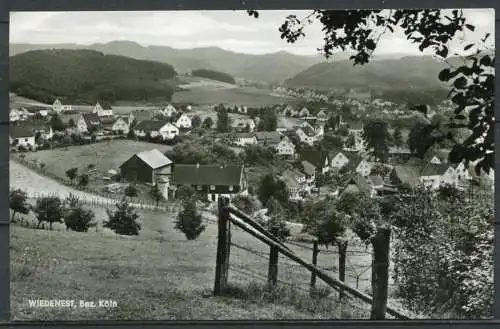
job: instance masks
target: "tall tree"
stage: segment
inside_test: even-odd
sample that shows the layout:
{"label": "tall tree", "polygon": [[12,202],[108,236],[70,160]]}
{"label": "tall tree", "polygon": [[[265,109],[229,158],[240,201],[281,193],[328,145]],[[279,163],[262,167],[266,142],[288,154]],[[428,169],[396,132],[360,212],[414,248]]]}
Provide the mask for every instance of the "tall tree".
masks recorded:
{"label": "tall tree", "polygon": [[368,152],[372,155],[379,161],[384,162],[387,160],[389,152],[389,145],[391,136],[388,130],[388,125],[385,121],[377,119],[372,119],[365,123],[363,127],[363,132],[362,134],[365,141]]}
{"label": "tall tree", "polygon": [[36,205],[34,211],[38,220],[37,229],[42,222],[48,222],[50,230],[52,230],[52,225],[54,222],[58,222],[62,223],[64,221],[62,220],[64,213],[64,209],[63,209],[61,200],[57,197],[49,197],[44,197],[37,200]]}
{"label": "tall tree", "polygon": [[277,117],[275,113],[272,109],[264,109],[261,113],[258,128],[259,131],[275,131],[277,127]]}
{"label": "tall tree", "polygon": [[403,140],[401,129],[398,127],[396,127],[393,133],[392,138],[394,144],[398,149],[402,147],[404,143]]}
{"label": "tall tree", "polygon": [[[323,25],[324,43],[321,50],[327,58],[339,51],[354,50],[355,52],[350,58],[355,65],[363,65],[369,62],[383,34],[400,32],[422,52],[430,51],[450,66],[437,74],[439,79],[450,84],[450,99],[455,107],[453,115],[447,124],[451,127],[468,129],[470,133],[467,138],[458,141],[452,133],[445,136],[453,141],[454,145],[449,157],[452,162],[466,161],[466,163],[477,160],[476,171],[483,169],[487,172],[494,167],[494,149],[495,59],[492,48],[486,43],[492,33],[486,33],[480,41],[468,44],[462,49],[468,53],[458,65],[446,60],[451,56],[461,56],[450,52],[449,44],[458,39],[465,30],[475,31],[475,26],[468,22],[462,10],[425,9],[391,10],[350,10],[346,11],[322,10],[314,10],[306,18],[300,18],[295,15],[289,15],[279,29],[282,38],[291,44],[305,36],[304,29],[308,24],[318,21]],[[259,11],[249,10],[248,14],[257,18]]]}
{"label": "tall tree", "polygon": [[64,123],[58,114],[56,113],[51,116],[50,123],[51,126],[54,131],[64,131],[66,127]]}
{"label": "tall tree", "polygon": [[221,133],[228,132],[230,131],[230,120],[228,112],[225,108],[222,108],[217,111],[217,131]]}
{"label": "tall tree", "polygon": [[139,216],[133,207],[124,199],[115,205],[117,209],[115,211],[107,210],[108,220],[103,222],[103,227],[108,228],[120,235],[138,235],[141,228],[141,226],[138,222]]}
{"label": "tall tree", "polygon": [[16,190],[11,190],[9,196],[9,207],[12,211],[11,220],[11,222],[15,222],[15,217],[16,213],[28,214],[29,212],[29,206],[27,202],[27,193],[19,189],[14,189]]}

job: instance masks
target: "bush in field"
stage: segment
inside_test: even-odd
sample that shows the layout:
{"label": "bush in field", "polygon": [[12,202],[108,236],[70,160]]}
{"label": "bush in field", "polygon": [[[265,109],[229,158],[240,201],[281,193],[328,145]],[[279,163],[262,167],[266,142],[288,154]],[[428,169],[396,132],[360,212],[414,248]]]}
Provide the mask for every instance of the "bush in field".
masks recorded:
{"label": "bush in field", "polygon": [[134,185],[130,184],[125,188],[124,192],[127,197],[134,197],[138,196],[138,190]]}
{"label": "bush in field", "polygon": [[72,168],[70,169],[68,169],[65,173],[66,175],[70,180],[72,184],[74,180],[77,176],[78,172],[78,168]]}
{"label": "bush in field", "polygon": [[15,222],[15,214],[17,213],[28,214],[30,209],[29,210],[29,206],[27,203],[27,193],[19,189],[14,189],[16,190],[11,190],[9,196],[9,207],[12,211],[11,222]]}
{"label": "bush in field", "polygon": [[89,182],[89,176],[86,174],[81,174],[79,177],[78,185],[81,186],[87,186]]}
{"label": "bush in field", "polygon": [[70,195],[65,201],[64,221],[66,228],[74,231],[81,232],[88,232],[89,228],[96,225],[95,220],[95,215],[93,211],[89,209],[85,209],[80,202],[79,199],[72,195]]}
{"label": "bush in field", "polygon": [[179,213],[175,222],[175,229],[179,230],[184,233],[184,234],[188,240],[194,240],[207,228],[202,222],[202,216],[197,212],[195,200],[189,199],[184,202],[183,210]]}
{"label": "bush in field", "polygon": [[49,197],[45,197],[38,199],[35,206],[34,211],[38,220],[37,227],[39,229],[41,222],[48,222],[50,230],[52,230],[52,224],[55,222],[63,223],[63,219],[64,211],[61,200],[58,197],[52,196]]}
{"label": "bush in field", "polygon": [[141,228],[141,226],[137,221],[139,217],[134,208],[130,206],[126,200],[123,200],[115,205],[117,209],[113,212],[109,209],[107,210],[108,220],[103,223],[103,228],[108,228],[118,234],[123,235],[138,235]]}

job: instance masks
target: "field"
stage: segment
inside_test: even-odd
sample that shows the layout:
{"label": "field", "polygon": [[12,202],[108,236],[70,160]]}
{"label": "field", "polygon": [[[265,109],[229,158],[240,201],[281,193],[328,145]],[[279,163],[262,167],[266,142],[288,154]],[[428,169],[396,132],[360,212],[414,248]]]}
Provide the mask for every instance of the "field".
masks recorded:
{"label": "field", "polygon": [[[139,237],[120,237],[105,229],[83,233],[60,231],[37,230],[14,225],[11,231],[11,312],[14,320],[153,319],[197,320],[204,319],[254,319],[335,318],[341,316],[339,306],[319,308],[313,312],[302,310],[293,302],[272,304],[261,301],[252,303],[236,298],[215,298],[210,296],[213,285],[217,235],[216,225],[208,222],[206,231],[196,241],[187,241],[183,235],[173,229],[174,214],[169,214],[140,211],[143,227]],[[231,254],[230,283],[243,288],[255,280],[260,286],[264,283],[267,267],[266,259],[233,247]],[[117,301],[118,309],[43,309],[29,308],[27,304],[29,298],[87,300],[108,299]],[[306,287],[310,277],[308,272],[297,266],[284,264],[289,262],[281,259],[282,264],[280,268],[279,279],[286,283],[297,284],[297,288]],[[269,249],[243,232],[233,229],[233,241],[239,245],[250,247],[262,253],[267,253]],[[106,216],[102,208],[94,208],[97,218],[101,220]],[[334,258],[319,260],[323,266],[331,265]],[[241,273],[254,273],[260,276],[258,280]],[[299,250],[305,258],[310,258],[307,252]]]}
{"label": "field", "polygon": [[62,178],[66,178],[65,172],[71,168],[78,168],[80,173],[88,171],[88,165],[94,164],[96,172],[90,178],[89,187],[101,187],[109,183],[99,179],[110,170],[115,170],[119,172],[119,166],[129,158],[136,153],[153,149],[157,149],[162,152],[169,150],[172,146],[129,140],[113,140],[111,141],[105,141],[89,145],[73,146],[62,148],[58,148],[47,150],[43,150],[31,153],[27,153],[25,158],[28,162],[34,160],[45,163],[45,170],[53,173]]}
{"label": "field", "polygon": [[271,95],[271,91],[269,91],[252,87],[220,88],[213,88],[203,85],[184,91],[180,91],[173,94],[173,102],[199,104],[217,104],[221,103],[232,106],[236,105],[237,106],[259,107],[287,103],[293,103],[297,101],[295,98],[284,96]]}

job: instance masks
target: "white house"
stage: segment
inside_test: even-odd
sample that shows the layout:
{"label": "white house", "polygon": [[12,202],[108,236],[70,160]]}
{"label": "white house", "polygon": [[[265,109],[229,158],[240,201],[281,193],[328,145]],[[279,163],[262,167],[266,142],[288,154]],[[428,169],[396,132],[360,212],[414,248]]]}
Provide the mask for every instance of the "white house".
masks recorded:
{"label": "white house", "polygon": [[362,159],[356,168],[355,171],[359,174],[364,177],[366,177],[370,175],[372,168],[373,170],[374,164],[370,162],[369,163],[366,159]]}
{"label": "white house", "polygon": [[339,170],[349,163],[349,158],[340,151],[334,151],[336,152],[331,152],[330,156],[331,158],[331,167],[337,170]]}
{"label": "white house", "polygon": [[306,179],[306,175],[302,173],[297,170],[288,170],[283,172],[280,178],[285,184],[291,200],[302,200],[305,195],[311,191],[309,187]]}
{"label": "white house", "polygon": [[302,117],[310,116],[310,111],[305,107],[301,109],[299,113],[299,116]]}
{"label": "white house", "polygon": [[237,131],[244,132],[254,132],[256,125],[254,121],[250,118],[235,118],[235,119],[231,121],[231,127]]}
{"label": "white house", "polygon": [[296,147],[295,146],[289,139],[285,137],[278,143],[275,147],[276,150],[278,155],[287,156],[291,156],[291,157],[295,156],[296,150],[295,152]]}
{"label": "white house", "polygon": [[238,133],[240,134],[235,134],[232,139],[233,143],[239,146],[253,145],[257,145],[258,143],[256,136],[250,133]]}
{"label": "white house", "polygon": [[57,113],[58,113],[62,112],[63,109],[61,101],[58,99],[56,99],[53,104],[52,107],[53,110]]}
{"label": "white house", "polygon": [[9,142],[11,146],[22,146],[26,148],[35,148],[36,143],[35,142],[35,135],[32,129],[28,127],[20,126],[11,126],[10,129]]}
{"label": "white house", "polygon": [[165,116],[168,117],[172,117],[176,115],[178,111],[177,110],[173,105],[169,104],[160,112]]}
{"label": "white house", "polygon": [[317,136],[314,130],[311,129],[307,127],[299,127],[296,131],[297,136],[298,136],[300,141],[311,146],[313,145],[316,140],[317,142]]}
{"label": "white house", "polygon": [[95,131],[99,129],[101,125],[101,121],[97,113],[83,113],[79,118],[77,122],[77,131],[80,133],[89,133],[87,132]]}
{"label": "white house", "polygon": [[10,113],[9,114],[9,121],[12,122],[20,121],[21,119],[21,115],[19,111],[15,109],[11,109]]}
{"label": "white house", "polygon": [[420,174],[419,181],[426,187],[430,189],[434,190],[438,188],[444,184],[449,184],[454,186],[458,186],[458,176],[455,170],[452,166],[441,164],[436,164],[428,163],[423,169]]}
{"label": "white house", "polygon": [[177,120],[175,124],[178,128],[190,129],[192,126],[192,122],[190,118],[185,114],[182,114]]}
{"label": "white house", "polygon": [[127,121],[123,118],[118,118],[118,119],[111,121],[111,123],[109,126],[109,130],[116,134],[123,134],[125,135],[129,133],[129,125]]}
{"label": "white house", "polygon": [[161,127],[159,131],[164,140],[171,140],[175,138],[175,137],[179,135],[180,131],[178,127],[171,123],[167,123],[165,126]]}
{"label": "white house", "polygon": [[99,117],[108,117],[113,116],[113,110],[111,109],[103,109],[99,102],[97,102],[92,112],[92,113],[96,113]]}
{"label": "white house", "polygon": [[240,106],[237,108],[237,112],[243,114],[247,114],[248,112],[248,108],[245,106]]}

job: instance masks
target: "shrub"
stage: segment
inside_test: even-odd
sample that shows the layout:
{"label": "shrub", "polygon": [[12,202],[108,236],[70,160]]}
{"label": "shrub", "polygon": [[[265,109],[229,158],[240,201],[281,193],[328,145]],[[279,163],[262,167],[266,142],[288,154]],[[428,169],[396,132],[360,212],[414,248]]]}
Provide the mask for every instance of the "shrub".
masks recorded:
{"label": "shrub", "polygon": [[44,197],[37,200],[36,205],[34,211],[38,220],[37,227],[38,229],[42,222],[48,222],[50,230],[52,230],[52,224],[55,222],[63,223],[63,209],[61,200],[58,197],[52,196],[48,197]]}
{"label": "shrub", "polygon": [[175,229],[182,231],[188,240],[194,240],[207,228],[202,222],[202,216],[198,213],[196,208],[196,204],[194,200],[186,200],[184,204],[183,210],[178,214],[177,219],[175,223]]}
{"label": "shrub", "polygon": [[125,200],[123,200],[115,205],[117,209],[114,213],[107,209],[108,220],[103,223],[103,228],[108,228],[118,234],[123,235],[138,235],[141,228],[141,226],[137,221],[139,217],[134,208],[129,205]]}
{"label": "shrub", "polygon": [[27,201],[27,194],[23,191],[19,189],[15,189],[17,190],[11,190],[9,196],[9,208],[13,210],[12,211],[11,222],[15,222],[15,214],[17,213],[28,214],[29,212],[29,206],[26,201]]}
{"label": "shrub", "polygon": [[72,195],[71,195],[66,199],[67,207],[65,210],[64,218],[64,222],[67,228],[68,229],[79,232],[88,232],[89,227],[95,226],[94,219],[95,219],[95,215],[93,211],[89,209],[84,209],[78,199]]}
{"label": "shrub", "polygon": [[127,197],[134,197],[138,196],[138,190],[134,185],[130,184],[125,188],[124,192]]}

